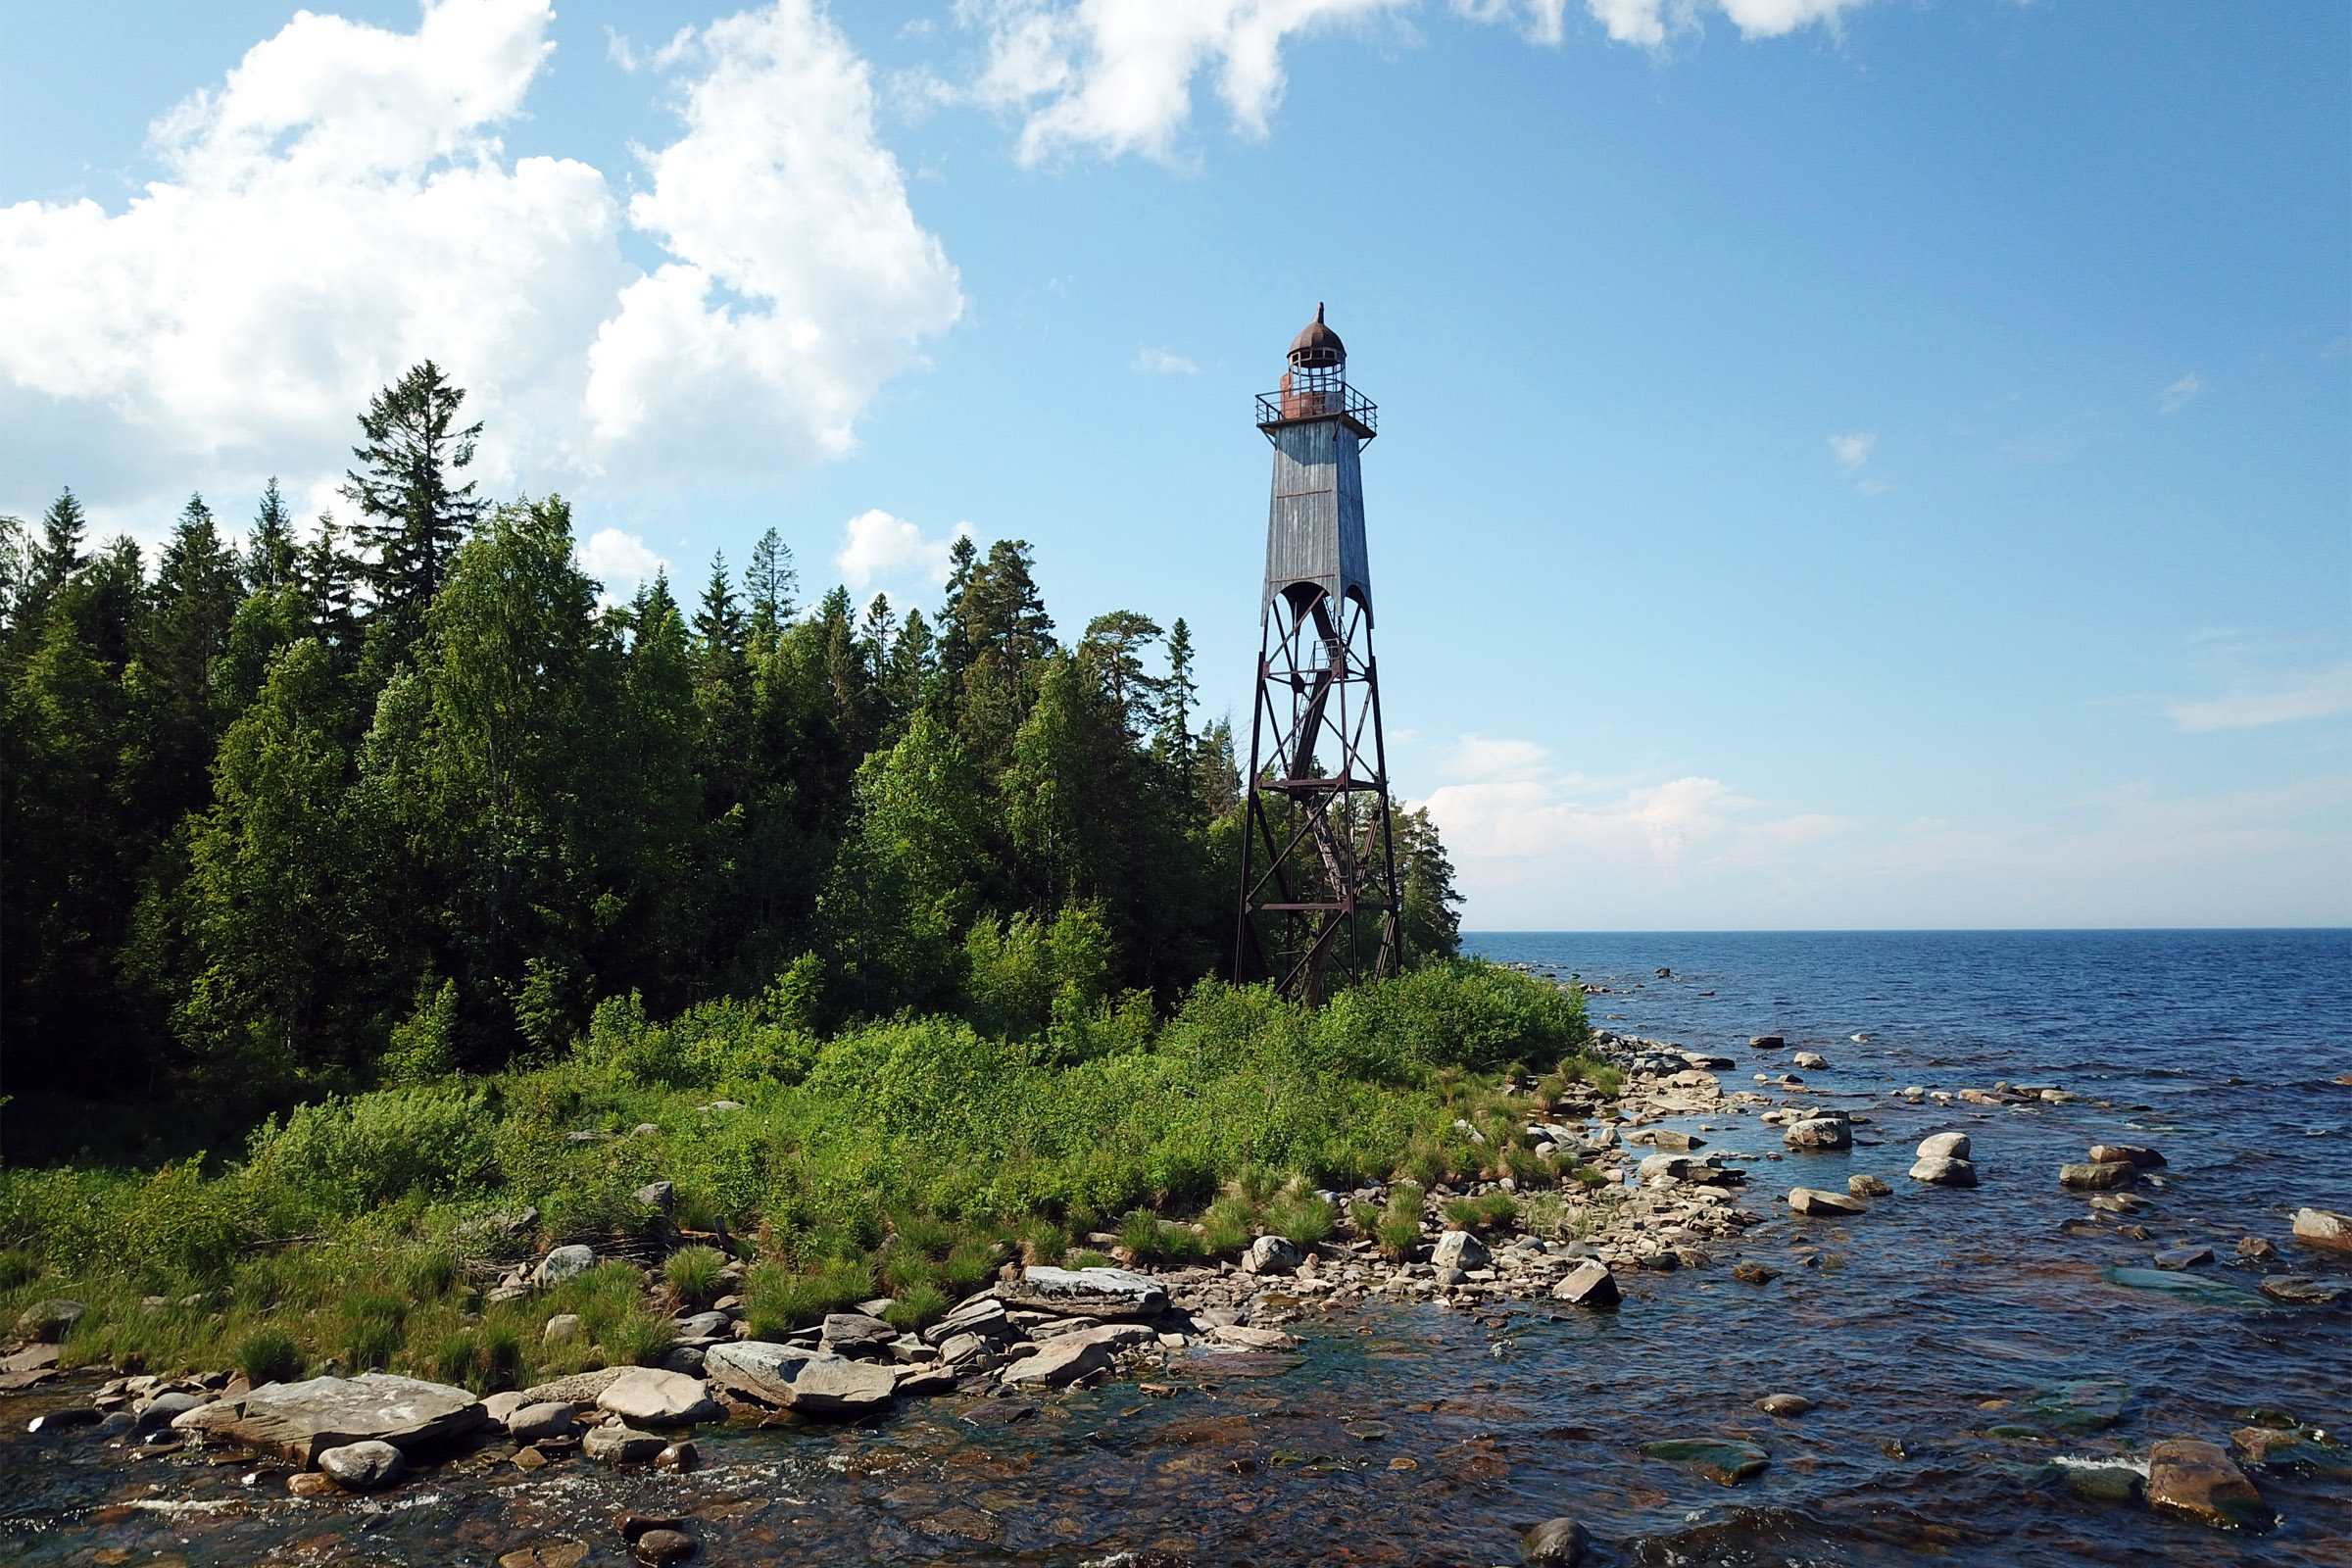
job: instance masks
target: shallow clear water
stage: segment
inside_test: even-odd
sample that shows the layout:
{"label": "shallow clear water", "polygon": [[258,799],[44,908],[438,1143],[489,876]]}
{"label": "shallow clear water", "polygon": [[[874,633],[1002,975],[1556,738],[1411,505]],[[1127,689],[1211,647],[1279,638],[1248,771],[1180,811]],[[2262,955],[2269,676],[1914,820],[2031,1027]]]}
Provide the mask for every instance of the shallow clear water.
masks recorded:
{"label": "shallow clear water", "polygon": [[[693,1514],[708,1563],[867,1562],[1207,1564],[1341,1560],[1479,1565],[1516,1562],[1518,1532],[1560,1512],[1581,1517],[1620,1564],[2352,1563],[2352,1501],[2345,1481],[2264,1475],[2280,1526],[2268,1536],[2229,1535],[2071,1494],[2055,1476],[2055,1456],[2137,1453],[2165,1436],[2225,1441],[2247,1407],[2276,1407],[2331,1430],[2352,1425],[2352,1312],[2207,1304],[2110,1283],[2101,1272],[2181,1240],[2212,1243],[2220,1259],[2196,1277],[2250,1283],[2231,1250],[2240,1235],[2269,1235],[2297,1269],[2352,1284],[2352,1269],[2288,1242],[2296,1205],[2352,1209],[2352,935],[2259,933],[1480,935],[1470,946],[1494,959],[1560,964],[1598,986],[1596,1023],[1739,1056],[1744,1073],[1787,1064],[1745,1045],[1767,1031],[1830,1058],[1809,1086],[1868,1096],[1862,1148],[1756,1163],[1744,1203],[1777,1217],[1748,1231],[1739,1250],[1784,1271],[1762,1288],[1733,1280],[1728,1264],[1638,1279],[1617,1314],[1462,1314],[1408,1304],[1305,1316],[1303,1355],[1206,1359],[1169,1374],[1164,1399],[1124,1384],[1054,1399],[1008,1427],[969,1425],[970,1401],[917,1403],[872,1429],[704,1433],[705,1470],[680,1479],[564,1463],[527,1479],[507,1466],[448,1463],[378,1503],[293,1501],[274,1473],[243,1486],[249,1464],[128,1458],[88,1439],[29,1440],[22,1419],[63,1396],[0,1405],[0,1561],[482,1563],[540,1541],[584,1539],[604,1563],[627,1560],[610,1521],[622,1508]],[[2055,1186],[2055,1166],[2100,1139],[2154,1144],[2171,1159],[2135,1242]],[[2116,1426],[2051,1442],[1988,1429],[2034,1425],[2034,1392],[2087,1377],[2121,1379],[2132,1393]],[[1886,1090],[1989,1085],[2047,1081],[2137,1110],[1906,1106]],[[1702,1435],[1745,1436],[1770,1451],[1769,1469],[1733,1489],[1638,1453],[1645,1441]],[[1902,1179],[1917,1139],[1945,1128],[1969,1132],[1984,1185],[1975,1192],[1933,1191]],[[1896,1185],[1865,1217],[1834,1223],[1790,1217],[1777,1200],[1788,1185],[1836,1186],[1866,1169]],[[1708,1148],[1778,1152],[1774,1130],[1718,1117]],[[1760,1415],[1753,1400],[1786,1390],[1817,1403],[1789,1421]]]}

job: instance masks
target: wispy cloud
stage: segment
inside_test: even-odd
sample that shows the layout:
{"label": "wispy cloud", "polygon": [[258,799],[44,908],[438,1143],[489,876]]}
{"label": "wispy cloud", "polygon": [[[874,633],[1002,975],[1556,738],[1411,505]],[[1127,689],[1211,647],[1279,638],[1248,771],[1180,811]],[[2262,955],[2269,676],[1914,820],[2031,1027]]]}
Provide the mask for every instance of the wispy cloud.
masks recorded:
{"label": "wispy cloud", "polygon": [[1839,466],[1849,472],[1860,468],[1868,462],[1877,439],[1875,431],[1831,435],[1827,440]]}
{"label": "wispy cloud", "polygon": [[1138,373],[1194,375],[1199,373],[1199,367],[1191,360],[1162,349],[1147,347],[1140,350],[1131,368]]}
{"label": "wispy cloud", "polygon": [[2352,662],[2308,675],[2286,685],[2262,689],[2245,689],[2214,699],[2178,702],[2168,705],[2167,710],[2177,728],[2185,733],[2203,733],[2226,729],[2253,728],[2330,716],[2352,711]]}
{"label": "wispy cloud", "polygon": [[953,538],[974,532],[968,522],[958,523],[946,537],[926,540],[917,524],[875,508],[851,518],[844,525],[844,543],[834,557],[847,585],[861,592],[877,579],[916,577],[936,587],[946,581]]}
{"label": "wispy cloud", "polygon": [[2160,414],[2170,415],[2178,412],[2200,394],[2206,387],[2198,373],[2192,370],[2165,388],[2160,396],[2159,403]]}

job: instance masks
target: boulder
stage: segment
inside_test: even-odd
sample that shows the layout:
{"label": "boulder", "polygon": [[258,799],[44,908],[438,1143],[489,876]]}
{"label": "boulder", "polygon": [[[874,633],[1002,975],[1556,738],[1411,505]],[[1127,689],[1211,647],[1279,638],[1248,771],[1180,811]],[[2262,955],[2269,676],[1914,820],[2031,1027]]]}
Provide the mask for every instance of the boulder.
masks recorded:
{"label": "boulder", "polygon": [[21,1333],[36,1342],[52,1344],[61,1342],[85,1313],[84,1304],[63,1298],[40,1300],[25,1308],[19,1316],[18,1327]]}
{"label": "boulder", "polygon": [[598,1407],[634,1425],[655,1429],[723,1421],[725,1413],[710,1396],[700,1379],[652,1367],[631,1367],[601,1393],[597,1400]]}
{"label": "boulder", "polygon": [[2293,1221],[2292,1234],[2296,1240],[2307,1245],[2337,1250],[2352,1251],[2352,1219],[2342,1214],[2313,1207],[2298,1209]]}
{"label": "boulder", "polygon": [[550,1316],[543,1329],[543,1342],[550,1345],[566,1343],[576,1340],[584,1333],[583,1319],[576,1313],[560,1313]]}
{"label": "boulder", "polygon": [[732,1336],[733,1319],[722,1311],[710,1310],[677,1317],[673,1324],[673,1337],[680,1344],[701,1347]]}
{"label": "boulder", "polygon": [[624,1424],[601,1426],[589,1430],[582,1442],[582,1450],[589,1458],[608,1463],[650,1463],[666,1447],[666,1440],[659,1435],[633,1429]]}
{"label": "boulder", "polygon": [[1621,1299],[1621,1292],[1611,1271],[1597,1260],[1587,1259],[1553,1286],[1552,1297],[1569,1304],[1595,1309],[1615,1307]]}
{"label": "boulder", "polygon": [[563,1282],[585,1272],[594,1266],[597,1260],[593,1249],[584,1245],[571,1245],[555,1248],[537,1264],[532,1276],[533,1283],[542,1288]]}
{"label": "boulder", "polygon": [[1933,1158],[1965,1160],[1971,1158],[1972,1151],[1969,1136],[1961,1132],[1946,1132],[1933,1135],[1921,1142],[1917,1150],[1917,1156],[1923,1160]]}
{"label": "boulder", "polygon": [[248,1394],[237,1421],[225,1430],[236,1442],[276,1452],[306,1467],[323,1449],[380,1440],[404,1450],[438,1444],[475,1430],[488,1419],[478,1398],[464,1390],[397,1375],[369,1372],[351,1379],[324,1377],[289,1384],[269,1384]]}
{"label": "boulder", "polygon": [[1006,1304],[1063,1314],[1082,1314],[1103,1319],[1145,1319],[1156,1317],[1166,1311],[1168,1298],[1164,1288],[1149,1277],[1122,1269],[1106,1267],[1074,1270],[1038,1266],[1026,1268],[1019,1279],[996,1287]]}
{"label": "boulder", "polygon": [[1836,1217],[1860,1215],[1867,1212],[1869,1207],[1867,1200],[1845,1194],[1799,1187],[1791,1190],[1788,1197],[1789,1205],[1798,1214]]}
{"label": "boulder", "polygon": [[400,1450],[389,1444],[378,1441],[368,1441],[320,1450],[315,1455],[318,1468],[345,1490],[364,1493],[381,1489],[398,1479],[405,1472],[405,1460]]}
{"label": "boulder", "polygon": [[2078,1190],[2106,1190],[2127,1187],[2135,1182],[2136,1168],[2127,1160],[2061,1164],[2058,1175],[2059,1183],[2066,1188]]}
{"label": "boulder", "polygon": [[693,1538],[677,1530],[659,1528],[640,1534],[630,1545],[637,1560],[651,1568],[663,1568],[667,1565],[684,1561],[695,1553],[697,1544]]}
{"label": "boulder", "polygon": [[1812,1071],[1828,1070],[1830,1064],[1819,1054],[1807,1051],[1801,1051],[1794,1054],[1791,1058],[1791,1064],[1799,1070]]}
{"label": "boulder", "polygon": [[239,1402],[220,1399],[199,1404],[173,1417],[170,1424],[172,1429],[180,1433],[200,1436],[226,1438],[242,1416]]}
{"label": "boulder", "polygon": [[1218,1325],[1211,1328],[1208,1337],[1213,1343],[1259,1350],[1290,1349],[1297,1344],[1294,1337],[1280,1329],[1251,1327],[1243,1325]]}
{"label": "boulder", "polygon": [[1094,1373],[1109,1371],[1115,1358],[1111,1347],[1088,1334],[1066,1336],[1040,1348],[1036,1354],[1022,1358],[999,1376],[1004,1386],[1030,1385],[1058,1389]]}
{"label": "boulder", "polygon": [[1973,1188],[1979,1184],[1973,1161],[1963,1158],[1923,1155],[1909,1169],[1908,1174],[1911,1179],[1931,1184],[1958,1188]]}
{"label": "boulder", "polygon": [[1812,1402],[1804,1396],[1792,1394],[1778,1393],[1763,1396],[1757,1402],[1757,1408],[1767,1414],[1783,1417],[1791,1417],[1804,1414],[1812,1408]]}
{"label": "boulder", "polygon": [[1704,1146],[1705,1140],[1689,1133],[1673,1129],[1660,1128],[1651,1131],[1639,1141],[1644,1141],[1660,1151],[1673,1152],[1686,1152]]}
{"label": "boulder", "polygon": [[1692,1162],[1687,1154],[1666,1152],[1645,1156],[1638,1163],[1637,1174],[1641,1181],[1645,1184],[1660,1178],[1678,1182],[1688,1179],[1690,1174]]}
{"label": "boulder", "polygon": [[966,1300],[940,1320],[921,1331],[918,1337],[925,1343],[937,1347],[967,1333],[986,1339],[1008,1338],[1012,1331],[1003,1301],[991,1295]]}
{"label": "boulder", "polygon": [[157,1396],[137,1411],[133,1429],[135,1433],[144,1434],[172,1427],[179,1417],[209,1401],[187,1393],[174,1391]]}
{"label": "boulder", "polygon": [[2149,1451],[2147,1498],[2150,1508],[2179,1516],[2215,1528],[2265,1531],[2275,1522],[2274,1512],[2221,1446],[2201,1440],[2175,1439],[2157,1442]]}
{"label": "boulder", "polygon": [[854,1417],[887,1405],[896,1394],[897,1375],[890,1364],[855,1360],[826,1351],[744,1340],[714,1347],[706,1354],[706,1366],[713,1383],[756,1399],[816,1417]]}
{"label": "boulder", "polygon": [[2352,1476],[2352,1453],[2323,1431],[2299,1426],[2288,1428],[2250,1427],[2231,1432],[2231,1448],[2244,1464],[2275,1470],[2288,1470],[2337,1477]]}
{"label": "boulder", "polygon": [[1454,1230],[1443,1233],[1434,1244],[1430,1261],[1438,1269],[1459,1269],[1465,1271],[1489,1266],[1492,1260],[1490,1251],[1475,1235],[1467,1231]]}
{"label": "boulder", "polygon": [[640,1203],[664,1213],[670,1210],[674,1201],[674,1184],[668,1180],[657,1180],[635,1191],[633,1198]]}
{"label": "boulder", "polygon": [[516,1396],[517,1406],[542,1402],[564,1402],[574,1406],[593,1405],[611,1384],[626,1374],[631,1369],[624,1366],[604,1368],[569,1375],[523,1391]]}
{"label": "boulder", "polygon": [[1523,1561],[1533,1568],[1579,1568],[1587,1559],[1591,1545],[1591,1537],[1585,1526],[1572,1518],[1558,1517],[1540,1524],[1526,1534],[1521,1543]]}
{"label": "boulder", "polygon": [[510,1436],[519,1443],[527,1444],[572,1436],[575,1426],[574,1411],[571,1405],[557,1400],[518,1405],[506,1415],[504,1423]]}
{"label": "boulder", "polygon": [[1785,1048],[1786,1044],[1785,1038],[1779,1035],[1759,1035],[1750,1038],[1751,1049],[1766,1051],[1777,1051]]}
{"label": "boulder", "polygon": [[1891,1194],[1892,1188],[1883,1179],[1873,1174],[1858,1173],[1848,1177],[1847,1187],[1850,1195],[1861,1198],[1885,1197]]}
{"label": "boulder", "polygon": [[1784,1144],[1791,1149],[1831,1151],[1848,1149],[1852,1143],[1851,1125],[1844,1117],[1815,1115],[1788,1125],[1784,1132]]}
{"label": "boulder", "polygon": [[887,1354],[889,1346],[899,1336],[899,1331],[882,1319],[861,1312],[828,1313],[821,1326],[820,1342],[824,1348],[842,1354],[854,1356]]}
{"label": "boulder", "polygon": [[2126,1163],[2137,1168],[2157,1168],[2167,1164],[2165,1156],[2153,1149],[2138,1146],[2102,1144],[2092,1146],[2087,1152],[2089,1161],[2095,1163]]}
{"label": "boulder", "polygon": [[1286,1238],[1273,1235],[1262,1235],[1255,1238],[1239,1260],[1243,1272],[1259,1276],[1287,1277],[1296,1273],[1303,1261],[1303,1254]]}

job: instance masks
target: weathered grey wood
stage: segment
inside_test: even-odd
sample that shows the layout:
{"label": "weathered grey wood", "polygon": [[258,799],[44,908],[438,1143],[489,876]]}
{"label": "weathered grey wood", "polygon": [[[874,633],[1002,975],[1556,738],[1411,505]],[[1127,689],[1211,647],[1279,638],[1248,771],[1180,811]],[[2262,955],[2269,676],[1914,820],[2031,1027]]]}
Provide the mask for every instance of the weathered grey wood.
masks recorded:
{"label": "weathered grey wood", "polygon": [[1335,605],[1352,597],[1363,606],[1368,619],[1372,606],[1363,514],[1359,438],[1338,416],[1283,421],[1266,430],[1275,448],[1265,582],[1261,603],[1261,623],[1275,597],[1296,583],[1320,585]]}

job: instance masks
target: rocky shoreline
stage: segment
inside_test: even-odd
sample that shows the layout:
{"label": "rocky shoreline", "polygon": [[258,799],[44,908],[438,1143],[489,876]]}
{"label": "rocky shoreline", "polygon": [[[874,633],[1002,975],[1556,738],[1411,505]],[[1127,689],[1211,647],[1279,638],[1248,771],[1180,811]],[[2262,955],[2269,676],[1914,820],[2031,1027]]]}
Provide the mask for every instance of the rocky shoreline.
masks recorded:
{"label": "rocky shoreline", "polygon": [[[1853,1173],[1842,1191],[1796,1186],[1767,1211],[1744,1200],[1755,1167],[1798,1153],[1882,1146],[1874,1117],[1799,1077],[1829,1064],[1809,1051],[1732,1089],[1733,1058],[1602,1031],[1593,1046],[1623,1076],[1615,1094],[1577,1084],[1548,1095],[1531,1081],[1511,1085],[1523,1138],[1538,1154],[1568,1153],[1596,1177],[1532,1192],[1507,1179],[1430,1188],[1410,1247],[1392,1229],[1305,1246],[1261,1234],[1234,1261],[1162,1269],[1127,1254],[1112,1235],[1088,1237],[1114,1264],[1074,1268],[1010,1265],[918,1333],[892,1327],[880,1298],[775,1341],[754,1339],[745,1313],[742,1263],[728,1263],[708,1304],[676,1302],[648,1270],[648,1298],[670,1310],[673,1344],[656,1366],[612,1366],[480,1398],[462,1389],[377,1372],[249,1386],[241,1374],[119,1375],[31,1424],[39,1434],[87,1434],[144,1457],[195,1448],[262,1454],[290,1468],[282,1485],[311,1497],[384,1492],[428,1466],[460,1458],[536,1473],[569,1460],[693,1470],[696,1427],[876,1421],[904,1399],[953,1396],[963,1419],[979,1427],[1018,1418],[1049,1393],[1130,1378],[1145,1396],[1174,1392],[1155,1380],[1179,1365],[1241,1356],[1236,1369],[1286,1355],[1304,1320],[1387,1299],[1480,1315],[1498,1329],[1522,1311],[1618,1310],[1640,1275],[1720,1267],[1750,1286],[1819,1261],[1819,1252],[1782,1250],[1776,1263],[1741,1255],[1748,1231],[1788,1215],[1857,1219],[1892,1188],[1877,1174]],[[2254,1479],[2267,1467],[2352,1468],[2332,1437],[2291,1423],[2233,1432],[2230,1449],[2193,1436],[2157,1442],[2143,1466],[2084,1466],[2069,1487],[2108,1491],[2218,1528],[2262,1529],[2271,1517]],[[2097,1216],[2129,1218],[2166,1167],[2158,1150],[2101,1143],[2056,1174]],[[32,1391],[58,1381],[58,1345],[80,1313],[73,1301],[45,1301],[26,1312],[0,1370],[0,1394]],[[1733,1485],[1766,1464],[1756,1446],[1703,1436],[1653,1443],[1642,1451]],[[2285,1271],[2282,1250],[2266,1238],[2245,1237],[2238,1257],[2262,1267],[2263,1305],[2328,1305],[2339,1293],[2327,1279]],[[1968,1135],[1944,1130],[1921,1141],[1905,1179],[1955,1190],[1979,1185]],[[2000,1084],[1984,1089],[1894,1091],[1905,1105],[2064,1104],[2076,1098],[2059,1086]],[[641,1562],[680,1562],[698,1550],[691,1520],[630,1516],[615,1527]],[[498,1287],[520,1296],[596,1264],[593,1248],[557,1249]],[[2294,1220],[2294,1243],[2319,1252],[2352,1253],[2352,1220],[2308,1207]],[[1576,1562],[1588,1538],[1572,1520],[1553,1520],[1527,1540],[1529,1561]],[[1711,1149],[1711,1135],[1760,1126],[1776,1130],[1781,1148],[1754,1153]],[[1321,1195],[1343,1212],[1397,1203],[1401,1183]],[[2214,1259],[2210,1249],[2168,1249],[2152,1255],[2153,1269],[2185,1278]],[[1792,1419],[1809,1406],[1802,1395],[1777,1392],[1758,1401],[1766,1414]],[[527,1547],[499,1559],[508,1568],[553,1563]],[[1752,1049],[1774,1058],[1788,1052],[1779,1036],[1755,1036]],[[551,1339],[579,1327],[551,1317]],[[248,1482],[278,1484],[265,1465]]]}

